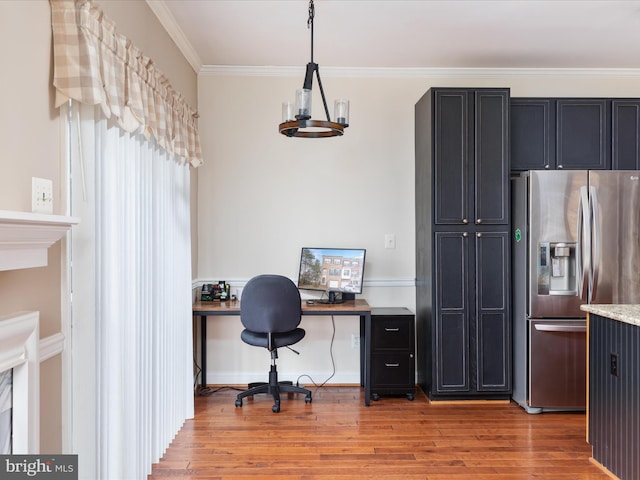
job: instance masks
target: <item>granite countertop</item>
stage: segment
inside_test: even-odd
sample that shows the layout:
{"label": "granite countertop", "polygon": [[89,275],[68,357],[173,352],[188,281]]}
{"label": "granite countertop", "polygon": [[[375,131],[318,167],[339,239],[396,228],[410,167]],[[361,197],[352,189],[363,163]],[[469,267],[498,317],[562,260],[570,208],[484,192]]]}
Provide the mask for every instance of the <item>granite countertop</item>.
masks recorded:
{"label": "granite countertop", "polygon": [[581,310],[608,318],[616,320],[633,325],[640,326],[640,304],[588,304],[580,306]]}

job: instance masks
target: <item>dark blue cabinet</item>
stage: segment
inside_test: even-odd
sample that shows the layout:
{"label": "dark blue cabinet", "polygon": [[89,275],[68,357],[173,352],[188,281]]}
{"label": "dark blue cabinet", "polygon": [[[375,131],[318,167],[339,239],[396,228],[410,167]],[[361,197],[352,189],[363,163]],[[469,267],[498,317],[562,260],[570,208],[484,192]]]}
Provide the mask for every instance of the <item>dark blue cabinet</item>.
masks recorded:
{"label": "dark blue cabinet", "polygon": [[550,169],[555,169],[555,103],[552,99],[536,98],[511,98],[510,130],[511,170],[518,171]]}
{"label": "dark blue cabinet", "polygon": [[549,169],[611,169],[611,100],[599,98],[511,98],[511,171]]}
{"label": "dark blue cabinet", "polygon": [[435,310],[438,316],[435,320],[434,351],[437,356],[434,362],[435,394],[455,393],[509,392],[511,388],[511,355],[508,277],[509,273],[508,252],[508,231],[470,232],[435,232],[435,270],[439,273],[435,286]]}
{"label": "dark blue cabinet", "polygon": [[612,170],[636,170],[640,169],[640,99],[617,99],[612,101]]}
{"label": "dark blue cabinet", "polygon": [[509,211],[509,89],[473,89],[435,88],[428,91],[415,106],[416,201],[416,330],[418,382],[431,399],[478,398],[508,398],[511,390],[510,290],[507,280],[510,274]]}
{"label": "dark blue cabinet", "polygon": [[590,99],[582,98],[578,99],[556,99],[556,168],[561,169],[611,169],[610,152],[610,100],[594,98]]}
{"label": "dark blue cabinet", "polygon": [[590,313],[589,318],[589,355],[588,432],[588,440],[593,449],[593,458],[622,480],[640,478],[640,457],[638,453],[640,446],[640,327]]}
{"label": "dark blue cabinet", "polygon": [[475,89],[437,89],[433,94],[435,121],[434,163],[435,223],[439,225],[465,225],[470,224],[503,225],[508,223],[508,204],[509,169],[508,134],[509,92],[503,89]]}

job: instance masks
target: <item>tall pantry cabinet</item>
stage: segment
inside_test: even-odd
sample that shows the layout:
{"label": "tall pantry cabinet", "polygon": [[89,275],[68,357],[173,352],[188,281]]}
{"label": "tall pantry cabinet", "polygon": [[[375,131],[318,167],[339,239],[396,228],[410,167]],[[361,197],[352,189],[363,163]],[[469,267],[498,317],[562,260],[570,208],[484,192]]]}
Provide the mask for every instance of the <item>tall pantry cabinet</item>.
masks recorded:
{"label": "tall pantry cabinet", "polygon": [[431,88],[415,105],[416,205],[416,321],[418,382],[431,399],[509,398],[511,390],[510,290],[508,280],[510,276],[509,151],[509,88]]}

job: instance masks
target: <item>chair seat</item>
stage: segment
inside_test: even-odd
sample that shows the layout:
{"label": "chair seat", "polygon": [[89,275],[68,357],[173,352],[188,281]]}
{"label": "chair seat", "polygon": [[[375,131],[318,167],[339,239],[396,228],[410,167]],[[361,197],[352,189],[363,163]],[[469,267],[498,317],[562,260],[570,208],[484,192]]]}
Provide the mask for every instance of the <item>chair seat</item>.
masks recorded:
{"label": "chair seat", "polygon": [[[299,342],[305,335],[305,330],[297,327],[296,329],[288,332],[278,333],[271,333],[274,348],[285,347]],[[246,343],[255,346],[269,348],[268,339],[268,334],[254,332],[246,329],[241,332],[241,339]]]}

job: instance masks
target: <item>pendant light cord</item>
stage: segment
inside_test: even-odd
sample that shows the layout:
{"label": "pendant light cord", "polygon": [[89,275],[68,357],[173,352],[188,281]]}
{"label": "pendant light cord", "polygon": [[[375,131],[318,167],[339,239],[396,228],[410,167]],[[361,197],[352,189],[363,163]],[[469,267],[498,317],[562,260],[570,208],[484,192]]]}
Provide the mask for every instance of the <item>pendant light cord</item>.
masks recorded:
{"label": "pendant light cord", "polygon": [[308,28],[312,29],[311,30],[311,58],[310,65],[313,65],[316,75],[324,109],[326,115],[327,121],[331,121],[329,112],[322,84],[319,73],[319,67],[314,61],[314,23],[315,9],[313,0],[310,0],[309,4],[308,13],[309,14],[307,22]]}
{"label": "pendant light cord", "polygon": [[311,63],[314,63],[314,31],[313,22],[315,14],[315,9],[314,5],[313,0],[310,0],[309,4],[308,13],[309,15],[307,23],[308,26],[311,30]]}

